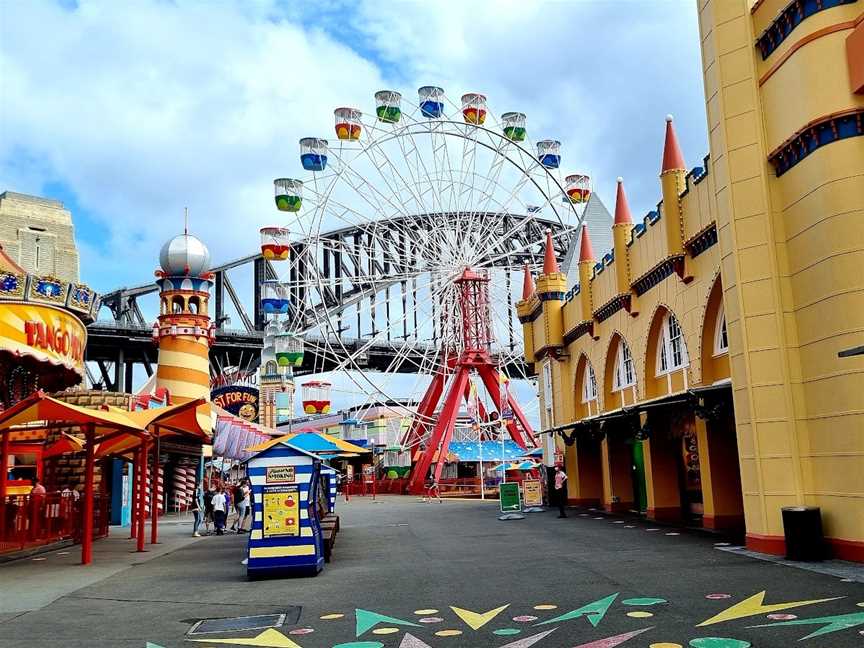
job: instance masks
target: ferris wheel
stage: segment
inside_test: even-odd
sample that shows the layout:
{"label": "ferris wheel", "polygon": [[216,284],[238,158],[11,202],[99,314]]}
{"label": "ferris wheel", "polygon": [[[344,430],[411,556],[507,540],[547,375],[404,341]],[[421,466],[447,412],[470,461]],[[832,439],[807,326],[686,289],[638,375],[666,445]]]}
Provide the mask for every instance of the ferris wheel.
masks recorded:
{"label": "ferris wheel", "polygon": [[[529,378],[524,365],[521,329],[513,304],[526,266],[533,271],[541,264],[548,231],[559,253],[568,249],[591,191],[588,175],[562,173],[561,143],[555,139],[529,140],[527,116],[520,112],[492,113],[483,94],[467,93],[454,103],[440,86],[423,86],[414,99],[389,89],[374,93],[375,111],[346,106],[334,109],[335,138],[307,137],[299,141],[299,158],[283,160],[285,174],[273,182],[280,224],[261,229],[262,253],[275,271],[262,285],[262,302],[271,320],[269,326],[294,353],[291,364],[296,364],[298,346],[320,359],[320,368],[344,371],[369,404],[399,400],[407,393],[423,393],[433,382],[454,373],[454,360],[478,339],[466,337],[465,272],[478,276],[484,296],[475,315],[486,332],[481,339],[504,387],[512,379]],[[409,443],[422,444],[429,433],[415,435]],[[371,370],[370,357],[385,358]]]}

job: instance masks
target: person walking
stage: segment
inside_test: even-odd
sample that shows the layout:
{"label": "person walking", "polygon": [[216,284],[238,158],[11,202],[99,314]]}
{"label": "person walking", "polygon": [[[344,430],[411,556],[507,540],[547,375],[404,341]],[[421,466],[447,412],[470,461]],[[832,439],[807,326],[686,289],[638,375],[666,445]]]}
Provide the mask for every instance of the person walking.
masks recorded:
{"label": "person walking", "polygon": [[566,496],[566,484],[567,476],[559,464],[555,464],[554,485],[554,493],[559,511],[559,515],[558,518],[566,518],[567,516],[565,509],[567,499]]}
{"label": "person walking", "polygon": [[219,485],[215,494],[213,495],[212,502],[216,532],[216,535],[224,535],[224,530],[228,506],[228,501],[222,486]]}
{"label": "person walking", "polygon": [[208,536],[211,532],[211,525],[214,524],[214,515],[212,503],[212,499],[215,494],[215,490],[211,482],[211,484],[203,496],[204,512],[204,519],[205,531]]}
{"label": "person walking", "polygon": [[204,516],[204,503],[203,492],[202,494],[200,483],[196,483],[193,495],[190,509],[192,512],[194,517],[193,528],[193,537],[201,537],[201,535],[198,531]]}
{"label": "person walking", "polygon": [[242,483],[240,490],[240,503],[239,507],[240,515],[238,522],[237,533],[244,533],[248,531],[246,527],[246,522],[251,513],[251,489],[248,478]]}
{"label": "person walking", "polygon": [[233,505],[231,509],[232,514],[235,516],[230,528],[231,530],[239,533],[239,528],[241,524],[242,510],[241,512],[242,498],[242,487],[241,482],[235,482],[230,488],[230,494]]}

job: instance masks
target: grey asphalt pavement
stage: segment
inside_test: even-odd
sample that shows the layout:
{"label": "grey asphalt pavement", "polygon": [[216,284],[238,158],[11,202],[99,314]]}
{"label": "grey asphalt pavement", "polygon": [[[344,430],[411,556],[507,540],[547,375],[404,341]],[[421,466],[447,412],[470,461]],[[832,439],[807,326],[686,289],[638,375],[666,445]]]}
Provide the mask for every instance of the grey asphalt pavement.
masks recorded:
{"label": "grey asphalt pavement", "polygon": [[[864,581],[864,568],[842,570],[847,578],[817,573],[722,550],[713,538],[587,510],[571,510],[569,519],[558,519],[555,511],[527,515],[525,520],[498,521],[496,503],[448,500],[441,504],[390,496],[373,503],[367,497],[337,503],[342,525],[332,561],[318,577],[248,581],[242,564],[245,536],[207,537],[63,595],[41,608],[0,620],[0,648],[85,648],[205,647],[249,645],[283,648],[483,648],[488,647],[537,648],[676,648],[782,648],[795,644],[808,648],[840,648],[864,645]],[[187,636],[198,620],[286,613],[281,627]],[[15,584],[0,565],[0,596],[14,596]]]}

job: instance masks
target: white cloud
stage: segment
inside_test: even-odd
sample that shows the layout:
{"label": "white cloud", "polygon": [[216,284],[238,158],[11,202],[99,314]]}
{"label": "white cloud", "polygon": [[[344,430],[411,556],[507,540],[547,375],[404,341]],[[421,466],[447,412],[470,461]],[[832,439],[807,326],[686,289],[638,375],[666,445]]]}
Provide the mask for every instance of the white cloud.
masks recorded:
{"label": "white cloud", "polygon": [[[4,75],[2,187],[38,192],[45,181],[62,181],[76,193],[79,204],[104,225],[108,256],[82,258],[84,278],[104,288],[128,282],[146,282],[157,262],[159,245],[182,226],[183,206],[190,206],[192,228],[208,243],[215,259],[222,260],[251,253],[257,242],[257,228],[274,219],[271,178],[298,167],[298,137],[332,131],[332,107],[368,99],[372,89],[382,86],[377,68],[322,32],[270,20],[263,4],[255,12],[231,3],[135,3],[133,12],[126,3],[84,3],[75,11],[38,3],[6,4],[2,50]],[[39,164],[21,169],[18,151],[24,151]]]}

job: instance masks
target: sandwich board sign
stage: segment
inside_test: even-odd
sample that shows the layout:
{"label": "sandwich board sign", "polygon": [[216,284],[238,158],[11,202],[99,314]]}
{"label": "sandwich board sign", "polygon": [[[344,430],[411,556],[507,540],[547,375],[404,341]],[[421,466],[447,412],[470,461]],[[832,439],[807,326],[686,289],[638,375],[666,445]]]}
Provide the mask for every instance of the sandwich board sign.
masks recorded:
{"label": "sandwich board sign", "polygon": [[520,493],[519,484],[515,482],[506,482],[499,485],[499,491],[500,509],[502,513],[515,512],[521,512],[522,508]]}
{"label": "sandwich board sign", "polygon": [[543,496],[540,480],[524,480],[522,484],[523,486],[524,503],[525,507],[539,507],[543,506]]}

